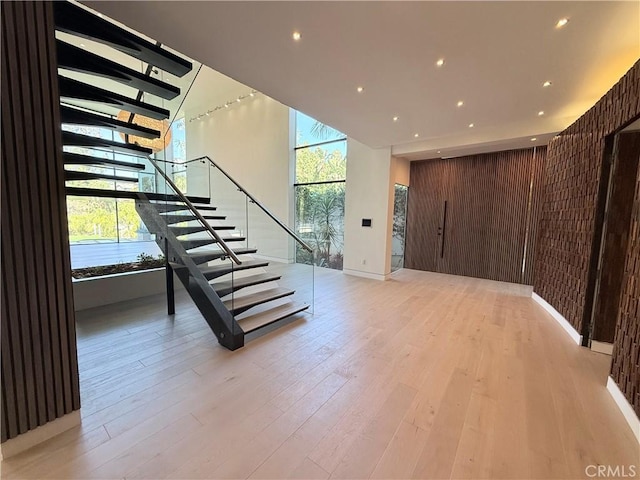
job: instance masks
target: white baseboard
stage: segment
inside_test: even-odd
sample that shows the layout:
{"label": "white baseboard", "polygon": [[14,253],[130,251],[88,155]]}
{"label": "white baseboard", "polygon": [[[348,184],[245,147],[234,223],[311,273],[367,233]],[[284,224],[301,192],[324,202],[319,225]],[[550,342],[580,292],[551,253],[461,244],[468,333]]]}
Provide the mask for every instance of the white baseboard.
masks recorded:
{"label": "white baseboard", "polygon": [[77,410],[54,420],[44,425],[38,427],[6,441],[0,445],[0,460],[9,458],[50,439],[64,432],[81,424],[81,418],[80,411]]}
{"label": "white baseboard", "polygon": [[368,272],[364,272],[356,270],[344,269],[341,271],[345,274],[365,278],[383,281],[388,280],[391,274],[377,274]]}
{"label": "white baseboard", "polygon": [[616,403],[639,443],[640,443],[640,420],[630,404],[611,376],[608,377],[608,378],[606,387]]}
{"label": "white baseboard", "polygon": [[611,356],[613,352],[613,344],[611,343],[601,342],[593,340],[591,342],[591,350],[593,351]]}
{"label": "white baseboard", "polygon": [[532,292],[532,299],[535,301],[547,311],[562,327],[570,336],[574,340],[577,345],[582,345],[582,337],[566,319],[552,306],[541,297],[534,292]]}

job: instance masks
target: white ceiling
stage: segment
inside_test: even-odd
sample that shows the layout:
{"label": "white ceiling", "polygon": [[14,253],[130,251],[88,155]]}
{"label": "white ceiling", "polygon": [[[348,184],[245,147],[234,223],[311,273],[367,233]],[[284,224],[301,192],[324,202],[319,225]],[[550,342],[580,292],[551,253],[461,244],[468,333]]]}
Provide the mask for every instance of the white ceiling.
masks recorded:
{"label": "white ceiling", "polygon": [[[585,112],[640,58],[640,2],[591,1],[513,2],[460,1],[402,2],[315,2],[244,2],[138,1],[116,2],[86,1],[87,5],[235,79],[340,130],[371,147],[391,146],[395,155],[416,159],[542,144]],[[570,22],[562,29],[555,28],[556,22],[566,16]],[[295,43],[291,32],[301,31],[302,39]],[[445,65],[439,69],[434,62],[444,57]],[[553,82],[549,88],[541,87],[545,80]],[[362,85],[365,91],[357,94],[356,87]]]}

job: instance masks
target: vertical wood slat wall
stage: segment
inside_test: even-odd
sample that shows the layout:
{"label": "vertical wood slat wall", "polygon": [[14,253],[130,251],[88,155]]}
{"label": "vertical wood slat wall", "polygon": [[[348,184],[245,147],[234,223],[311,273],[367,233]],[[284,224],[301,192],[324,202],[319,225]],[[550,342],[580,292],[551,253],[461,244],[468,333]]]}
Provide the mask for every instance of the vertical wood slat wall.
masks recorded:
{"label": "vertical wood slat wall", "polygon": [[1,250],[2,282],[1,330],[2,392],[2,442],[80,408],[78,369],[75,334],[75,321],[70,270],[69,245],[63,171],[53,14],[51,2],[2,2],[2,161],[1,184],[2,243]]}
{"label": "vertical wood slat wall", "polygon": [[[539,208],[535,203],[539,200],[546,148],[542,147],[470,156],[446,160],[433,160],[411,163],[411,189],[408,209],[405,265],[410,268],[517,283],[532,284],[532,261]],[[445,200],[447,204],[446,225],[442,235],[438,236],[438,227],[442,225]],[[525,271],[523,273],[523,259],[526,255]]]}
{"label": "vertical wood slat wall", "polygon": [[[640,116],[640,61],[638,61],[596,104],[573,124],[551,141],[548,147],[544,194],[535,261],[534,291],[549,303],[582,334],[588,325],[587,290],[591,280],[589,268],[593,247],[601,169],[606,139]],[[633,219],[625,261],[625,271],[615,338],[611,375],[635,410],[640,416],[640,377],[639,373],[640,355],[640,308],[639,304],[640,260],[639,236],[640,194],[636,188],[633,211]]]}

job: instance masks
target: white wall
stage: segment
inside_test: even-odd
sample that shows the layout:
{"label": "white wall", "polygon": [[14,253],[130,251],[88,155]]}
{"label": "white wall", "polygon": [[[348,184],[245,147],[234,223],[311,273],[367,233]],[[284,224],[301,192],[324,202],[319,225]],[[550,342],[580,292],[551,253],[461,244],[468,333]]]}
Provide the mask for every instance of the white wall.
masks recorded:
{"label": "white wall", "polygon": [[[393,202],[393,194],[389,195],[394,183],[391,178],[391,157],[389,148],[373,149],[352,139],[348,139],[347,150],[348,157],[347,166],[344,235],[345,239],[344,254],[344,273],[380,279],[384,279],[390,272],[391,233]],[[372,227],[361,227],[362,218],[371,218]]]}
{"label": "white wall", "polygon": [[[187,122],[186,129],[187,159],[208,155],[240,184],[284,223],[290,223],[293,189],[290,180],[290,139],[289,108],[272,99],[259,94],[255,98],[216,112],[197,121]],[[254,205],[249,204],[249,246],[258,248],[258,254],[271,258],[292,261],[292,244],[287,235]],[[244,198],[215,168],[209,172],[206,164],[190,167],[189,178],[197,177],[204,178],[211,174],[211,192],[212,204],[246,235],[247,220]],[[186,117],[190,118],[213,106],[200,105],[198,111],[186,111]]]}

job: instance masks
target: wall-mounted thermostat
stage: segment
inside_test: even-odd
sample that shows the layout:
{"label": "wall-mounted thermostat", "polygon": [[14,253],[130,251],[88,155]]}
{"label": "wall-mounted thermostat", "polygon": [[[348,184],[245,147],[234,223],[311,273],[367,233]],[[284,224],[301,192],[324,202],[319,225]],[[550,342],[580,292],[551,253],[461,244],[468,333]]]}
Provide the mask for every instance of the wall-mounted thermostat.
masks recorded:
{"label": "wall-mounted thermostat", "polygon": [[370,219],[364,219],[363,217],[362,222],[362,227],[371,227],[372,225],[372,220]]}

